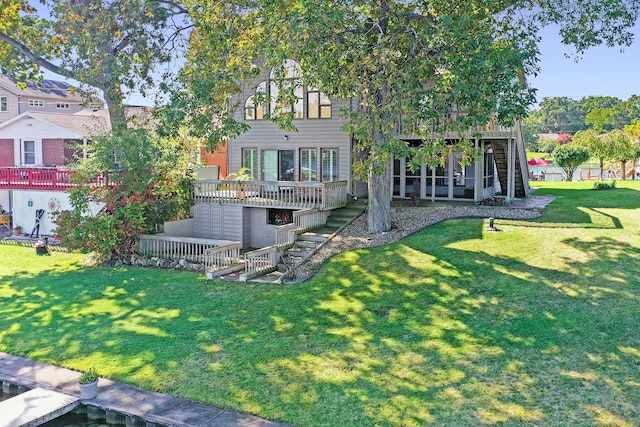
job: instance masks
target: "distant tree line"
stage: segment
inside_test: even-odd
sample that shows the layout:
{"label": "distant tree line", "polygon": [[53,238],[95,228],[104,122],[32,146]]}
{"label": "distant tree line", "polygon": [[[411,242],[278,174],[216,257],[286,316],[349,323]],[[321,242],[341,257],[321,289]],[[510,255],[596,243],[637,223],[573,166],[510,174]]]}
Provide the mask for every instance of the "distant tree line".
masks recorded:
{"label": "distant tree line", "polygon": [[[626,102],[616,97],[600,96],[583,97],[579,100],[563,97],[544,98],[537,109],[531,112],[523,123],[525,131],[525,140],[528,150],[552,153],[558,156],[558,160],[571,157],[573,161],[564,163],[574,163],[579,164],[589,158],[598,159],[602,175],[605,162],[620,163],[624,180],[626,163],[640,157],[640,96],[632,95]],[[559,136],[544,136],[544,134],[559,134]]]}

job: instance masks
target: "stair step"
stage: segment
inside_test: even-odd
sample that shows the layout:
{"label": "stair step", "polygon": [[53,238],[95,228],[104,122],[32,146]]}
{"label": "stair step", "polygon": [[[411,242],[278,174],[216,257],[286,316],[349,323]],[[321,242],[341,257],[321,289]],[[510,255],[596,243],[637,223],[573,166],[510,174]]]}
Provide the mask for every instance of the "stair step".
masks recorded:
{"label": "stair step", "polygon": [[290,250],[286,252],[286,255],[291,258],[303,258],[309,255],[312,251],[296,250]]}
{"label": "stair step", "polygon": [[319,242],[314,240],[298,239],[297,239],[295,244],[300,248],[306,248],[315,249],[318,245]]}
{"label": "stair step", "polygon": [[282,275],[283,275],[283,273],[279,271],[274,271],[265,275],[259,276],[249,280],[249,281],[253,282],[262,283],[277,283]]}
{"label": "stair step", "polygon": [[305,232],[305,233],[299,235],[297,241],[311,241],[320,243],[325,241],[329,238],[332,233]]}

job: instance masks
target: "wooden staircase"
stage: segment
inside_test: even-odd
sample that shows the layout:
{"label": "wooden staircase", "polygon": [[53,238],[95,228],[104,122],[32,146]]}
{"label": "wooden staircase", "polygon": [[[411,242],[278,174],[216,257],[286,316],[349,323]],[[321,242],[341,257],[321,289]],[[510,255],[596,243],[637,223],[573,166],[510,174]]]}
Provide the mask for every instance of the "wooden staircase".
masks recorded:
{"label": "wooden staircase", "polygon": [[511,147],[512,153],[515,159],[515,164],[512,170],[514,175],[514,187],[513,196],[509,196],[508,192],[509,186],[509,141],[505,140],[498,140],[492,141],[493,154],[498,176],[498,178],[503,195],[508,197],[523,198],[528,196],[530,189],[529,184],[528,167],[521,126],[515,126],[516,132],[516,137],[514,142]]}

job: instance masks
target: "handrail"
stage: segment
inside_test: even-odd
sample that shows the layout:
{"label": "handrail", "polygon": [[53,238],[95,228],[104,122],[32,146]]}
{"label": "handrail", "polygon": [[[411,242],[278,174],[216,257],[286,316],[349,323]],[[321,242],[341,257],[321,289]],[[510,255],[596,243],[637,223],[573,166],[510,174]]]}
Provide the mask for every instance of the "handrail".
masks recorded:
{"label": "handrail", "polygon": [[306,210],[293,211],[293,220],[296,227],[296,232],[304,232],[309,230],[326,224],[326,217],[325,213],[317,209],[310,209]]}
{"label": "handrail", "polygon": [[19,168],[13,167],[0,168],[0,188],[5,189],[22,189],[45,190],[64,190],[74,186],[70,177],[76,171],[53,168],[47,168],[23,167]]}
{"label": "handrail", "polygon": [[240,258],[241,242],[235,242],[227,244],[218,247],[206,249],[204,254],[205,268],[205,272],[213,272],[235,265],[240,264]]}
{"label": "handrail", "polygon": [[139,247],[138,251],[141,255],[150,256],[155,256],[174,259],[183,259],[196,262],[204,262],[206,250],[212,248],[228,245],[235,242],[223,240],[206,239],[187,237],[169,236],[160,234],[158,235],[139,235]]}
{"label": "handrail", "polygon": [[[275,246],[281,248],[293,245],[295,241],[296,235],[298,228],[295,223],[287,224],[275,227]],[[295,217],[295,211],[294,213],[294,219]]]}
{"label": "handrail", "polygon": [[264,274],[275,271],[277,267],[279,248],[274,245],[245,253],[245,273],[240,276],[240,280],[243,281]]}
{"label": "handrail", "polygon": [[307,209],[316,208],[322,210],[333,209],[345,206],[347,201],[347,181],[327,182],[272,181],[248,181],[240,183],[232,180],[199,180],[194,183],[195,187],[194,197],[195,203],[218,203],[228,205],[239,205],[251,207],[277,208],[284,209]]}

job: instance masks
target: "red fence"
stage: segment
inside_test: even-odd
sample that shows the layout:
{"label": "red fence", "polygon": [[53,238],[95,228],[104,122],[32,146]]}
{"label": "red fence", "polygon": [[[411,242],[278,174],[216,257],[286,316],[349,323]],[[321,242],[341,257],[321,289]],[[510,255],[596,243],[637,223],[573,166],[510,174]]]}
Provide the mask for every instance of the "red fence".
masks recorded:
{"label": "red fence", "polygon": [[73,186],[70,177],[73,171],[62,170],[55,168],[0,168],[0,189],[10,189],[14,190],[18,189],[31,190],[64,190]]}

